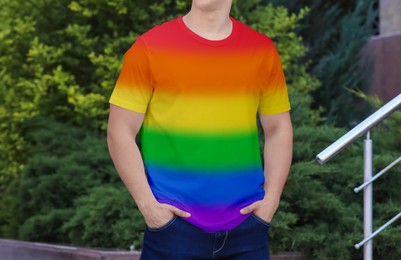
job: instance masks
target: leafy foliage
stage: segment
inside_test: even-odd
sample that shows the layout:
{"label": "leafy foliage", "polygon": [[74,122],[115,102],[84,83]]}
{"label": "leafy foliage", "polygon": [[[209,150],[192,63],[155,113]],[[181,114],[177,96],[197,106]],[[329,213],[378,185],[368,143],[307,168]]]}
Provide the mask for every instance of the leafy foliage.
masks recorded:
{"label": "leafy foliage", "polygon": [[279,5],[285,5],[292,12],[296,12],[305,6],[309,7],[310,11],[299,28],[299,33],[303,38],[308,50],[302,61],[312,61],[309,72],[320,80],[321,86],[314,91],[314,107],[321,107],[325,109],[324,115],[327,123],[343,126],[352,126],[368,115],[371,110],[367,103],[355,97],[350,90],[366,90],[369,85],[372,65],[368,60],[361,60],[361,50],[375,31],[375,22],[377,18],[376,1],[363,0],[351,1],[342,0],[338,1],[315,1],[303,0],[298,1],[286,0],[273,0],[272,2]]}
{"label": "leafy foliage", "polygon": [[[90,246],[103,247],[119,247],[126,248],[135,242],[140,247],[144,223],[129,194],[124,187],[113,167],[108,154],[104,134],[73,127],[50,120],[44,120],[36,119],[27,139],[33,146],[32,154],[22,178],[16,180],[8,191],[13,191],[6,200],[2,199],[2,204],[7,210],[7,215],[0,218],[10,222],[3,226],[3,235],[14,237],[25,240],[67,243]],[[14,227],[18,226],[17,233],[4,227]],[[17,198],[12,199],[11,194]]]}
{"label": "leafy foliage", "polygon": [[26,128],[25,121],[36,116],[50,116],[69,124],[98,129],[105,129],[108,110],[108,99],[120,69],[122,55],[134,41],[137,35],[157,24],[176,15],[189,5],[184,1],[124,1],[100,0],[95,2],[89,0],[71,1],[67,0],[55,1],[44,0],[34,1],[12,1],[0,0],[1,31],[0,36],[0,115],[0,137],[2,141],[0,148],[0,183],[6,183],[8,179],[21,173],[28,156],[27,144],[22,130]]}
{"label": "leafy foliage", "polygon": [[143,217],[137,209],[133,207],[132,199],[127,190],[123,187],[116,187],[116,185],[101,185],[103,186],[93,188],[89,195],[79,197],[75,204],[76,208],[75,215],[63,224],[63,228],[68,235],[71,243],[78,245],[90,245],[96,247],[106,247],[110,248],[117,247],[128,249],[128,246],[132,244],[139,250],[142,244],[144,225]]}
{"label": "leafy foliage", "polygon": [[[119,179],[108,156],[104,133],[108,111],[107,101],[117,77],[123,54],[139,35],[153,26],[188,11],[189,1],[171,0],[158,1],[82,0],[62,0],[12,1],[0,0],[0,127],[0,236],[39,241],[69,243],[85,246],[124,248],[132,244],[140,249],[144,223],[130,196]],[[258,0],[234,1],[232,15],[272,38],[278,47],[289,84],[293,122],[295,127],[294,162],[282,202],[271,229],[272,251],[297,251],[307,253],[310,259],[351,259],[361,257],[351,246],[362,238],[361,197],[352,193],[352,188],[362,180],[362,155],[360,143],[353,145],[337,158],[324,167],[315,163],[314,156],[328,144],[344,133],[344,129],[321,126],[320,109],[310,109],[313,100],[309,93],[319,88],[319,83],[308,71],[309,64],[314,72],[325,56],[327,64],[332,62],[324,52],[318,52],[319,48],[312,48],[317,52],[316,56],[307,51],[296,31],[304,32],[318,5],[314,3],[310,8],[302,8],[296,3],[297,11],[265,4]],[[375,188],[377,225],[390,217],[396,210],[400,194],[398,181],[386,176]],[[398,112],[373,134],[388,137],[380,138],[375,162],[379,168],[386,163],[401,149],[401,143],[391,137],[399,134],[400,116]],[[396,259],[400,254],[398,246],[400,226],[395,225],[379,237],[375,255],[382,256],[385,251],[387,259]],[[330,46],[327,36],[323,36],[321,46]],[[332,77],[349,72],[337,69]],[[317,32],[315,43],[324,34]],[[394,168],[393,176],[399,173],[399,168]],[[352,33],[346,34],[344,43]],[[332,100],[338,97],[333,93]]]}

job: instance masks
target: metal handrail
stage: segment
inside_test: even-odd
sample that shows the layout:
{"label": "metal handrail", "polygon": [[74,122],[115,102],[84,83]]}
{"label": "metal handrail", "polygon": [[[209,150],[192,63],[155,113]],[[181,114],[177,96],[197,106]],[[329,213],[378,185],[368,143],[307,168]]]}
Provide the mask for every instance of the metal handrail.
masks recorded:
{"label": "metal handrail", "polygon": [[397,220],[397,219],[401,218],[401,212],[399,213],[386,223],[383,225],[373,233],[369,236],[363,240],[359,243],[354,245],[355,249],[358,249],[373,238],[387,227]]}
{"label": "metal handrail", "polygon": [[347,146],[354,142],[354,141],[367,132],[376,125],[382,121],[398,108],[401,104],[401,93],[389,102],[374,113],[352,129],[331,145],[321,152],[316,156],[317,161],[321,164],[325,163],[332,158]]}
{"label": "metal handrail", "polygon": [[389,170],[401,161],[401,155],[400,157],[391,163],[378,173],[372,178],[369,181],[365,182],[359,186],[355,188],[354,187],[354,192],[357,193],[368,185],[370,184],[380,177]]}
{"label": "metal handrail", "polygon": [[373,254],[372,243],[371,239],[399,218],[401,218],[401,212],[394,217],[373,233],[372,234],[373,211],[373,190],[372,186],[374,181],[392,167],[399,162],[401,157],[389,165],[373,177],[372,178],[373,160],[373,143],[370,136],[370,129],[372,128],[382,121],[396,110],[401,104],[401,93],[389,102],[344,135],[316,156],[317,161],[321,164],[323,164],[332,158],[346,147],[352,143],[361,136],[366,133],[366,138],[364,141],[364,183],[360,186],[354,189],[355,193],[362,189],[364,190],[363,208],[364,230],[364,239],[354,247],[358,250],[363,244],[364,260],[373,260]]}

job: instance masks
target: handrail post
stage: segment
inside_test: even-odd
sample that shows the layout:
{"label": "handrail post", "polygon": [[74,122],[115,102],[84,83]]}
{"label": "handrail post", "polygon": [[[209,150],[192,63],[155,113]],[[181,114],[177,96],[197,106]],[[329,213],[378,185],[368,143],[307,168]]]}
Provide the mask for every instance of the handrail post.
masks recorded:
{"label": "handrail post", "polygon": [[[371,129],[381,122],[401,106],[401,93],[378,110],[345,134],[340,138],[318,154],[316,157],[317,161],[321,164],[325,163],[342,151],[345,147],[349,145],[366,133],[366,138],[364,141],[364,183],[353,190],[357,192],[363,188],[364,192],[363,213],[364,238],[361,242],[355,245],[355,249],[359,249],[363,244],[364,248],[364,260],[373,260],[373,249],[372,238],[382,230],[380,228],[377,233],[372,234],[373,204],[373,181],[379,177],[396,163],[398,163],[398,160],[389,165],[374,177],[372,177],[373,169],[373,143],[370,137],[370,129]],[[398,215],[382,228],[383,229],[389,225],[401,216]]]}
{"label": "handrail post", "polygon": [[[373,200],[373,188],[372,183],[364,188],[364,238],[368,237],[372,234]],[[372,141],[370,137],[370,131],[368,131],[366,135],[366,139],[364,141],[364,182],[368,181],[372,178],[373,162],[373,146]],[[373,249],[372,240],[369,240],[364,246],[364,260],[373,260],[373,253],[372,255]]]}

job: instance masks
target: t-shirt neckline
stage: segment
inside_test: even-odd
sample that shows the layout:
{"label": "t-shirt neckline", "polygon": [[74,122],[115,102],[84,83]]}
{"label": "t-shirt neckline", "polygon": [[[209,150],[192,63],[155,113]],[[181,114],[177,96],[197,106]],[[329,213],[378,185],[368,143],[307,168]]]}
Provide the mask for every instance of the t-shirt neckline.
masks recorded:
{"label": "t-shirt neckline", "polygon": [[220,46],[225,45],[229,43],[235,38],[238,33],[238,29],[234,19],[231,16],[230,19],[232,23],[232,30],[230,34],[230,35],[223,39],[219,40],[210,40],[203,37],[197,34],[188,28],[185,24],[183,20],[183,16],[179,16],[177,19],[178,23],[182,30],[192,38],[204,44],[212,46]]}

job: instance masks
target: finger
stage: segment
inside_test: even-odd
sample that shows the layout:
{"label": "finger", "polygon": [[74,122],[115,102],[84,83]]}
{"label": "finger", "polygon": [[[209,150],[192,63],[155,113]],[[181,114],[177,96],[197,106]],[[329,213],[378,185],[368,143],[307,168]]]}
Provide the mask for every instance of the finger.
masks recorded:
{"label": "finger", "polygon": [[252,212],[256,209],[256,204],[257,204],[256,202],[246,207],[241,209],[240,212],[240,213],[244,215]]}
{"label": "finger", "polygon": [[168,205],[168,208],[176,215],[182,217],[187,218],[191,216],[191,214],[175,207],[171,205]]}

